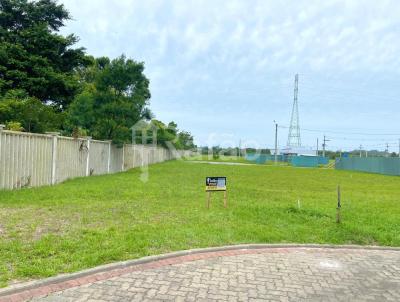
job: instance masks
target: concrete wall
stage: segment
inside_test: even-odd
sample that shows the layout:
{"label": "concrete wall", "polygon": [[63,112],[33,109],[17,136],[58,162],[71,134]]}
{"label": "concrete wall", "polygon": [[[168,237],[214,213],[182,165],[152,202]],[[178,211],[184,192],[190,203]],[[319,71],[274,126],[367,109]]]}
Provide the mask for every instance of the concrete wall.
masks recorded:
{"label": "concrete wall", "polygon": [[140,145],[125,145],[119,148],[107,141],[102,141],[87,139],[77,139],[48,134],[35,134],[31,133],[7,131],[0,128],[0,189],[16,189],[24,187],[30,187],[55,184],[70,178],[119,172],[124,170],[192,155],[192,151],[172,151],[159,147]]}

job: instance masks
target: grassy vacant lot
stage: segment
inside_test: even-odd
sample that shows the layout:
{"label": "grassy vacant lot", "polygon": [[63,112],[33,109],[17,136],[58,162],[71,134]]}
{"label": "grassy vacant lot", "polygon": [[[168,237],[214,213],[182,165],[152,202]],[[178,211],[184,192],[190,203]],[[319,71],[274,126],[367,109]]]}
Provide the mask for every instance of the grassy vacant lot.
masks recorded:
{"label": "grassy vacant lot", "polygon": [[[0,192],[0,285],[5,286],[13,280],[44,277],[66,272],[70,272],[110,262],[189,248],[225,245],[237,243],[267,243],[288,242],[309,243],[366,244],[400,246],[400,178],[387,176],[332,170],[266,166],[231,166],[172,161],[166,163],[154,165],[149,168],[149,181],[145,183],[140,180],[141,171],[137,169],[118,174],[77,179],[56,186],[16,191]],[[204,186],[205,176],[228,176],[228,210],[222,207],[222,193],[214,193],[210,210],[206,210]],[[336,194],[336,185],[341,183],[343,200],[343,224],[335,224]]]}

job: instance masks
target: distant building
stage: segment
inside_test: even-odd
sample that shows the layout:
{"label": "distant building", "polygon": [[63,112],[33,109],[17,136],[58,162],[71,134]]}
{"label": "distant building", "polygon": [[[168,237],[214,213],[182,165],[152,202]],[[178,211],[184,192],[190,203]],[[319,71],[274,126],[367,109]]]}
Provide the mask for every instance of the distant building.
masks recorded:
{"label": "distant building", "polygon": [[301,147],[303,146],[297,147],[290,147],[288,146],[279,150],[278,151],[278,155],[298,156],[316,156],[316,150],[310,147]]}

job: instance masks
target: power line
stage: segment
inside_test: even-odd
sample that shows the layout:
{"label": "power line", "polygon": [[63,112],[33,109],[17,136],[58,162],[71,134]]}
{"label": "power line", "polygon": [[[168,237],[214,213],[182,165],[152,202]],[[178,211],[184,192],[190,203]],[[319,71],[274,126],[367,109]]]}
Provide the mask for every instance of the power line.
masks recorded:
{"label": "power line", "polygon": [[[301,128],[302,131],[314,132],[323,133],[343,134],[354,135],[360,135],[371,136],[375,135],[380,136],[400,136],[400,133],[371,133],[353,132],[347,132],[328,130],[321,130],[313,129]],[[279,125],[281,126],[278,127],[283,128],[289,128],[291,127]]]}

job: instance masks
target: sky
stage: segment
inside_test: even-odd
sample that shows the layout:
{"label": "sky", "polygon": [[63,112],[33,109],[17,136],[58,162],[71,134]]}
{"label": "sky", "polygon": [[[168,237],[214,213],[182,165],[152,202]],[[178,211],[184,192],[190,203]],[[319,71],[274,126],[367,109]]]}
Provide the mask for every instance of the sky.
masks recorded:
{"label": "sky", "polygon": [[63,34],[74,33],[80,38],[78,45],[85,47],[88,54],[114,58],[122,54],[145,63],[145,74],[150,80],[151,97],[150,106],[156,118],[164,122],[175,121],[180,129],[191,131],[198,145],[236,146],[241,142],[242,146],[274,148],[275,120],[278,124],[278,145],[282,147],[286,146],[292,105],[295,74],[299,74],[298,100],[302,145],[315,148],[317,137],[321,141],[326,134],[328,149],[349,150],[359,148],[384,150],[389,144],[389,151],[399,151],[400,74],[400,1],[336,0],[313,1],[223,0],[205,1],[179,0],[174,1],[138,0],[60,0],[73,17],[62,31]]}

